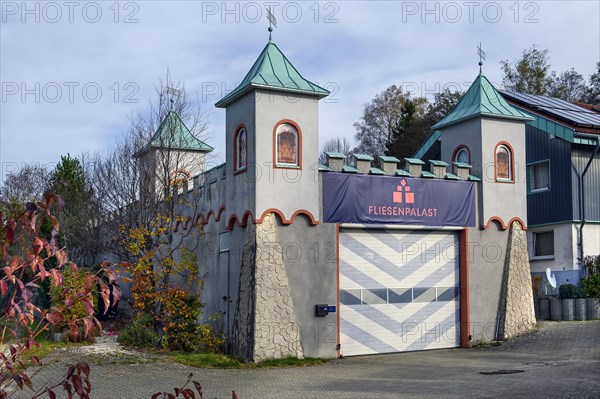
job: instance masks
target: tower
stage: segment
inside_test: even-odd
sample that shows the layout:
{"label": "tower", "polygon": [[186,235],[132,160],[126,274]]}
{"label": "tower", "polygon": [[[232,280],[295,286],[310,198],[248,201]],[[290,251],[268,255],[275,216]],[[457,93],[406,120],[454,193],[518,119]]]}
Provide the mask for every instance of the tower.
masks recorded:
{"label": "tower", "polygon": [[148,143],[134,154],[133,158],[138,158],[142,165],[141,172],[141,193],[142,197],[160,201],[171,193],[170,187],[183,181],[188,180],[204,171],[205,167],[205,156],[214,149],[194,136],[180,118],[176,112],[169,111]]}
{"label": "tower", "polygon": [[250,214],[259,223],[267,213],[275,212],[284,220],[290,220],[298,213],[305,213],[316,223],[319,211],[318,176],[318,102],[330,92],[305,79],[273,42],[269,41],[239,86],[214,105],[226,109],[226,161],[234,178],[228,179],[226,212],[228,220],[233,217],[244,225]]}
{"label": "tower", "polygon": [[449,164],[458,162],[472,165],[472,173],[482,179],[479,194],[479,225],[486,226],[492,219],[507,226],[513,218],[517,218],[526,223],[525,138],[525,123],[533,118],[508,104],[484,75],[480,73],[453,110],[444,118],[435,124],[432,129],[441,131],[441,158]]}

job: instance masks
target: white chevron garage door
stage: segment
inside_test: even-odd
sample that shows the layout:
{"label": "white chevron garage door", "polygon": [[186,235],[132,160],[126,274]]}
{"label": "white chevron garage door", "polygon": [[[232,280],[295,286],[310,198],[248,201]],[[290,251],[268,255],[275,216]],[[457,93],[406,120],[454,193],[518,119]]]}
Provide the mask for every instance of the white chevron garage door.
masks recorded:
{"label": "white chevron garage door", "polygon": [[341,228],[339,237],[340,275],[340,324],[341,352],[344,356],[456,347],[460,345],[459,279],[458,234],[452,231],[397,230]]}

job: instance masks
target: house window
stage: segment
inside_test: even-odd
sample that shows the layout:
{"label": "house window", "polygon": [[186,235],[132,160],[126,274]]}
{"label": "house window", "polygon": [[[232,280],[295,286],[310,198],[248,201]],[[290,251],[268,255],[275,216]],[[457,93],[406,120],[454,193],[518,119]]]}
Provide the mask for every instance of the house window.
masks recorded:
{"label": "house window", "polygon": [[495,156],[495,167],[496,181],[502,181],[513,182],[513,159],[512,152],[508,145],[501,144],[496,147]]}
{"label": "house window", "polygon": [[549,171],[550,167],[550,164],[548,160],[528,165],[529,175],[529,188],[530,192],[544,191],[550,189]]}
{"label": "house window", "polygon": [[299,153],[298,149],[299,145],[299,135],[297,129],[292,125],[288,123],[283,123],[276,128],[276,162],[278,165],[289,166],[299,166]]}
{"label": "house window", "polygon": [[235,170],[237,171],[245,169],[247,166],[247,130],[243,127],[237,131],[235,142],[235,150],[236,148],[235,157]]}
{"label": "house window", "polygon": [[546,231],[544,232],[533,232],[533,252],[534,257],[554,257],[554,236],[553,231]]}

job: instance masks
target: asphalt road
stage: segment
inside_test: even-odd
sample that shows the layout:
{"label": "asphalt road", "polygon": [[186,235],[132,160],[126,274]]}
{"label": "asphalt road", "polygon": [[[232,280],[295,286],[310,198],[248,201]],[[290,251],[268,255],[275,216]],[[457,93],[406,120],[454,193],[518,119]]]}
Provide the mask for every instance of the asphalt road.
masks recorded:
{"label": "asphalt road", "polygon": [[[496,346],[478,348],[441,350],[339,359],[323,365],[291,368],[226,370],[212,369],[197,369],[152,358],[133,359],[125,355],[111,358],[86,358],[91,364],[92,398],[150,398],[153,393],[169,390],[184,383],[190,371],[202,385],[205,398],[231,398],[231,390],[235,389],[241,399],[258,398],[600,398],[600,320],[583,322],[545,322],[539,330]],[[35,378],[39,381],[50,380],[64,371],[65,364],[76,360],[76,354],[67,351],[60,354]],[[28,394],[15,397],[32,397]]]}

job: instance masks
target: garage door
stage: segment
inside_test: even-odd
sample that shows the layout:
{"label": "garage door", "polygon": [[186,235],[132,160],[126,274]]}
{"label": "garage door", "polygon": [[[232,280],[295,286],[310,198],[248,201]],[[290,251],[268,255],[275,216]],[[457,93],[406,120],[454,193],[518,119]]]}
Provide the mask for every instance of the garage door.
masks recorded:
{"label": "garage door", "polygon": [[451,231],[443,231],[363,229],[342,229],[339,236],[340,274],[340,324],[341,352],[344,356],[456,347],[460,345],[459,282],[458,233]]}

